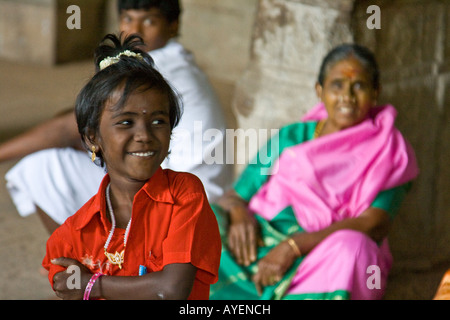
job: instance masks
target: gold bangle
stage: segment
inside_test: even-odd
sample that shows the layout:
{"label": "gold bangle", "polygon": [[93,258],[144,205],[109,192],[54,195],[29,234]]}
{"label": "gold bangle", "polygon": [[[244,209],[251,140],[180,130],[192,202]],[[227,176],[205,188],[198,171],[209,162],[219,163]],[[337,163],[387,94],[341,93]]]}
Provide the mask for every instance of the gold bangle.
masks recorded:
{"label": "gold bangle", "polygon": [[300,257],[302,255],[300,250],[298,246],[295,241],[291,238],[290,238],[286,240],[288,241],[287,242],[291,247],[298,257]]}

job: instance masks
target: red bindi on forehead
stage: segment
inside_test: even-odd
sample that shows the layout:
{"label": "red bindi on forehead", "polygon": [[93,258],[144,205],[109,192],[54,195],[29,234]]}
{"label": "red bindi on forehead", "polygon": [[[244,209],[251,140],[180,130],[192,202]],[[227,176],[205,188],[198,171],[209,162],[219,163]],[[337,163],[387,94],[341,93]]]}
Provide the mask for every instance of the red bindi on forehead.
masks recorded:
{"label": "red bindi on forehead", "polygon": [[342,71],[343,75],[348,78],[354,78],[355,76],[358,72],[358,70],[355,70],[357,69],[350,67],[348,67],[343,70]]}
{"label": "red bindi on forehead", "polygon": [[365,71],[360,65],[359,61],[353,58],[346,60],[342,67],[341,71],[344,76],[348,78],[352,79]]}

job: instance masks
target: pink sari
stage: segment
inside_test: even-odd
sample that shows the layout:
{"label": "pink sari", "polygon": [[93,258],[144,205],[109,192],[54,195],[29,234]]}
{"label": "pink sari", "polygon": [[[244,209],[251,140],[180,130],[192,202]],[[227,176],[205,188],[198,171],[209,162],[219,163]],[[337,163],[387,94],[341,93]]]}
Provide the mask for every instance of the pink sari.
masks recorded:
{"label": "pink sari", "polygon": [[[396,110],[390,104],[372,109],[370,117],[358,125],[287,149],[281,155],[276,165],[278,170],[250,201],[249,208],[269,221],[287,206],[293,207],[299,225],[308,233],[323,229],[340,220],[356,217],[369,207],[379,192],[404,184],[416,178],[419,172],[414,152],[409,144],[395,127]],[[392,261],[392,257],[386,240],[380,247],[364,234],[349,230],[341,230],[327,237],[306,256],[300,265],[287,294],[300,294],[304,293],[346,291],[350,293],[352,299],[378,299],[383,296],[387,277]],[[310,113],[305,116],[304,121],[324,119],[327,115],[323,104],[319,104]]]}

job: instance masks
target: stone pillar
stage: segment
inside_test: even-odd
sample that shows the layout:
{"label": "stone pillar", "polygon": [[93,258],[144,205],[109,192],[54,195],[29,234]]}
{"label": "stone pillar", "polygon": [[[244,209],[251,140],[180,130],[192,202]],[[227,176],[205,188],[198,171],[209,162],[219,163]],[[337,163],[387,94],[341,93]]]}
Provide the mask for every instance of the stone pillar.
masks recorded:
{"label": "stone pillar", "polygon": [[[316,97],[314,87],[322,59],[327,52],[334,46],[343,42],[351,42],[353,38],[350,28],[351,16],[354,0],[260,0],[252,38],[252,45],[250,62],[242,77],[238,82],[233,105],[238,127],[244,130],[276,129],[285,124],[297,120],[318,101]],[[255,141],[245,142],[246,132],[241,132],[238,136],[236,147],[237,154],[248,152],[248,143],[252,144]],[[243,163],[237,163],[237,172],[241,171]],[[255,155],[250,153],[245,156],[247,161]],[[259,139],[258,145],[264,144],[266,139]]]}
{"label": "stone pillar", "polygon": [[[426,1],[420,0],[361,0],[356,3],[353,23],[356,40],[372,49],[375,53],[379,62],[382,76],[382,87],[381,102],[388,102],[394,105],[399,112],[397,125],[415,148],[421,172],[394,223],[391,234],[390,241],[398,266],[421,269],[429,267],[435,263],[450,259],[450,166],[450,45],[450,5],[449,1],[431,0]],[[377,5],[381,12],[381,22],[380,29],[369,30],[366,26],[367,10],[368,5]]]}

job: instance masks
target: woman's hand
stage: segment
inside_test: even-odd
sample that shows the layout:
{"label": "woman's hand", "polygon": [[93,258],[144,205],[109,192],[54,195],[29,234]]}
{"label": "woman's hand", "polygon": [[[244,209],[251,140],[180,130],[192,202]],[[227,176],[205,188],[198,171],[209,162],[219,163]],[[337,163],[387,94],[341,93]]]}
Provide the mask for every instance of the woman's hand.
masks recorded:
{"label": "woman's hand", "polygon": [[[62,299],[67,300],[83,300],[84,291],[92,275],[88,268],[87,268],[76,260],[68,258],[61,257],[51,260],[53,264],[69,268],[69,267],[74,266],[76,267],[76,271],[71,273],[66,270],[55,274],[53,278],[53,288],[57,296]],[[75,286],[71,288],[68,287],[68,282],[73,283],[71,278],[69,281],[69,277],[77,277],[77,272],[79,272],[79,279],[73,279],[75,284],[79,284],[79,287]]]}
{"label": "woman's hand", "polygon": [[269,253],[258,262],[258,272],[254,275],[253,280],[257,289],[258,293],[261,294],[263,286],[269,286],[274,284],[282,279],[286,272],[292,265],[297,257],[291,246],[286,242],[288,241],[284,241],[272,249]]}
{"label": "woman's hand", "polygon": [[257,223],[254,217],[250,215],[246,206],[235,206],[229,211],[230,219],[230,224],[228,232],[228,247],[235,257],[238,264],[247,266],[256,261],[257,255],[257,250],[259,235]]}
{"label": "woman's hand", "polygon": [[248,203],[243,199],[233,190],[228,190],[218,201],[218,205],[220,206],[228,213],[230,222],[227,236],[228,238],[228,246],[230,250],[235,257],[238,264],[247,266],[256,260],[259,235],[258,225],[255,219],[248,211]]}

